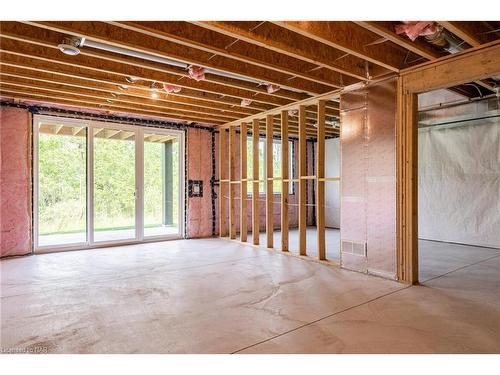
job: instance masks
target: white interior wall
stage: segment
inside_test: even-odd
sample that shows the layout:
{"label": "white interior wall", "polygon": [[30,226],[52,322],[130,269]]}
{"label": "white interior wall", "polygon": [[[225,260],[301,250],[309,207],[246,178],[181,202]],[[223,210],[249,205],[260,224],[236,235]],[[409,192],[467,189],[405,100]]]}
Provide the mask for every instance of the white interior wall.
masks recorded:
{"label": "white interior wall", "polygon": [[[325,183],[325,203],[326,207],[325,212],[325,223],[326,227],[335,228],[340,228],[340,184],[338,180],[334,182],[329,182]],[[340,176],[340,144],[339,142],[340,138],[334,138],[325,140],[325,177],[333,177]]]}
{"label": "white interior wall", "polygon": [[497,118],[492,120],[476,120],[450,125],[442,125],[419,129],[419,194],[418,198],[419,238],[434,240],[500,248],[500,122]]}

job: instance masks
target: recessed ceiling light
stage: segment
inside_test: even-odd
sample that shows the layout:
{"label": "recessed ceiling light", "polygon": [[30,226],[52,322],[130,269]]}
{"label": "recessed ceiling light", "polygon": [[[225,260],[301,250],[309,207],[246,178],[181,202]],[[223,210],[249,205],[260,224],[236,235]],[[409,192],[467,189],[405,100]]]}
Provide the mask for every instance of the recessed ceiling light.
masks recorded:
{"label": "recessed ceiling light", "polygon": [[113,103],[113,100],[107,99],[106,101],[109,103]]}
{"label": "recessed ceiling light", "polygon": [[158,93],[156,90],[151,92],[151,96],[153,99],[157,99],[158,97]]}
{"label": "recessed ceiling light", "polygon": [[124,85],[118,85],[118,89],[124,91],[126,91],[128,88],[128,86]]}

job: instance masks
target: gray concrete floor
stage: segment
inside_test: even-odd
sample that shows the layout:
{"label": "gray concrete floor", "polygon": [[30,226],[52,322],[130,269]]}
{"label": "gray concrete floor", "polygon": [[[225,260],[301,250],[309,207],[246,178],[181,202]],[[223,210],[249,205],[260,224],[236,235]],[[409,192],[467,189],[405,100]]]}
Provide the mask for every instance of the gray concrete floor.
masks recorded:
{"label": "gray concrete floor", "polygon": [[[325,231],[325,238],[326,256],[328,260],[340,261],[340,229],[326,228]],[[318,253],[317,248],[317,231],[316,227],[308,227],[306,231],[306,240],[307,256],[316,257]],[[295,254],[299,254],[299,240],[298,229],[294,228],[289,230],[289,251]],[[281,230],[273,230],[273,247],[277,249],[281,249]],[[259,232],[259,245],[265,249],[267,242],[266,232]],[[252,243],[253,234],[249,232],[247,238],[248,243]]]}
{"label": "gray concrete floor", "polygon": [[202,239],[173,241],[32,256],[1,261],[1,328],[0,345],[3,351],[33,351],[63,353],[371,353],[500,353],[500,250],[421,241],[422,285],[409,287],[392,281],[353,272],[222,239]]}

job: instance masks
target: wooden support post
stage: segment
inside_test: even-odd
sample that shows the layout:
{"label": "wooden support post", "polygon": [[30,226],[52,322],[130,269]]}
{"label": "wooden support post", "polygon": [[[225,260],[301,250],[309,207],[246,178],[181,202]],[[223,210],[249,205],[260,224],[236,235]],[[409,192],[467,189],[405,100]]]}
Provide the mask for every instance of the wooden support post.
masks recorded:
{"label": "wooden support post", "polygon": [[317,147],[316,170],[316,182],[317,186],[316,191],[316,213],[317,235],[317,240],[318,256],[320,260],[326,260],[325,229],[325,183],[324,179],[325,175],[325,101],[320,100],[318,103],[317,122]]}
{"label": "wooden support post", "polygon": [[418,122],[418,99],[416,94],[405,90],[402,77],[398,81],[398,109],[397,138],[397,200],[398,204],[396,213],[397,231],[397,245],[398,279],[410,283],[418,283],[418,193],[417,189],[418,183],[418,156],[417,152]]}
{"label": "wooden support post", "polygon": [[306,171],[306,107],[302,105],[299,108],[299,183],[299,209],[298,207],[299,215],[299,255],[306,255],[306,232],[307,228],[306,213],[306,180],[300,177],[306,176],[307,172]]}
{"label": "wooden support post", "polygon": [[266,183],[266,226],[267,248],[273,248],[273,177],[273,115],[267,115],[266,118]]}
{"label": "wooden support post", "polygon": [[227,131],[224,129],[219,129],[219,162],[218,160],[219,173],[219,236],[223,237],[227,236],[228,232],[227,221],[227,204],[226,199],[228,192],[228,188],[229,184],[227,182],[223,182],[223,180],[227,180],[227,166],[226,162],[227,158],[226,150],[227,146]]}
{"label": "wooden support post", "polygon": [[236,239],[236,228],[235,205],[235,192],[236,186],[231,182],[235,181],[235,165],[236,127],[233,126],[229,128],[229,193],[229,234],[231,239]]}
{"label": "wooden support post", "polygon": [[289,183],[288,179],[294,176],[289,176],[289,153],[288,130],[288,111],[281,111],[281,162],[282,180],[281,203],[281,251],[289,251],[289,214],[288,209],[289,191]]}
{"label": "wooden support post", "polygon": [[240,240],[243,242],[247,242],[247,180],[246,182],[247,176],[247,124],[242,122],[241,126],[240,141],[240,164],[241,172],[240,195]]}
{"label": "wooden support post", "polygon": [[252,124],[252,163],[253,173],[252,180],[253,178],[252,187],[252,229],[253,245],[259,245],[260,222],[259,217],[259,123],[258,119],[253,119]]}

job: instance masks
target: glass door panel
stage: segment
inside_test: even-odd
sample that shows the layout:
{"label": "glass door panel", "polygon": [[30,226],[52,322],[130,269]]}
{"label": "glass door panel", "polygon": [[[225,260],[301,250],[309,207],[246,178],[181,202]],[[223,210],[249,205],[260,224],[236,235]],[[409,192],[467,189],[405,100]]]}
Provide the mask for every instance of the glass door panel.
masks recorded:
{"label": "glass door panel", "polygon": [[172,235],[179,235],[179,190],[180,186],[179,153],[179,136],[158,132],[145,131],[144,136],[144,237]]}
{"label": "glass door panel", "polygon": [[38,247],[82,243],[87,242],[87,175],[86,171],[87,159],[87,126],[77,126],[54,123],[48,123],[40,122],[38,126],[38,179],[37,183]]}
{"label": "glass door panel", "polygon": [[136,200],[135,161],[135,132],[127,130],[103,127],[96,127],[93,131],[94,168],[93,173],[93,232],[94,242],[123,240],[136,238]]}

